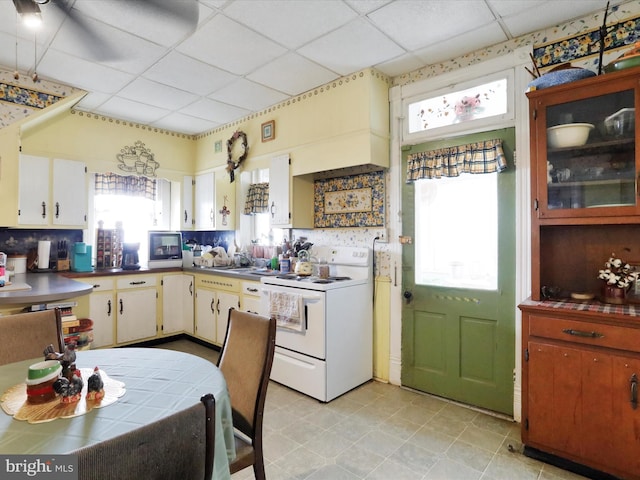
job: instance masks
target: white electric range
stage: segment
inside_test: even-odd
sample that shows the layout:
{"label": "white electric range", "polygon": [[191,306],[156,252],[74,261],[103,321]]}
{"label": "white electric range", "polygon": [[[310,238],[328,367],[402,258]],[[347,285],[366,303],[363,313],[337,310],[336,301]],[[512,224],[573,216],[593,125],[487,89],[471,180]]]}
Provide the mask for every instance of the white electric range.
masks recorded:
{"label": "white electric range", "polygon": [[372,254],[369,248],[314,246],[310,251],[313,260],[325,259],[331,272],[328,279],[322,279],[315,276],[303,277],[292,274],[262,277],[262,313],[268,315],[272,313],[272,300],[279,294],[285,294],[300,305],[300,319],[296,329],[280,324],[276,336],[276,350],[270,379],[324,402],[328,402],[372,378],[373,334],[373,292]]}

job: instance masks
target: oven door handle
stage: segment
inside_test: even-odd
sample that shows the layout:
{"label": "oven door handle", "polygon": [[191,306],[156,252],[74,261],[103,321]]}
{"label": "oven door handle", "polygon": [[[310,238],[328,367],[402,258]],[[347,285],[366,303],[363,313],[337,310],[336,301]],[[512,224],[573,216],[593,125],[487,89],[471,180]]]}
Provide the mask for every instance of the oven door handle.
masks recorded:
{"label": "oven door handle", "polygon": [[306,304],[304,306],[304,316],[305,325],[304,327],[306,332],[308,329],[308,308]]}

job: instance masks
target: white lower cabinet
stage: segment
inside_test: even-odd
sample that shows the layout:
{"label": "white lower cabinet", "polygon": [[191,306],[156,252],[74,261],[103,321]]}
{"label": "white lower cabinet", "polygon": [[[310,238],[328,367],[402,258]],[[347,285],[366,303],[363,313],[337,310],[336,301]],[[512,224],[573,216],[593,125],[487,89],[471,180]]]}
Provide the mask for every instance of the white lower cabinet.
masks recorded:
{"label": "white lower cabinet", "polygon": [[220,345],[224,342],[228,317],[229,308],[240,308],[240,297],[239,293],[240,285],[239,280],[225,277],[219,277],[207,275],[196,275],[195,325],[195,335],[207,341]]}
{"label": "white lower cabinet", "polygon": [[183,332],[190,334],[194,334],[194,275],[178,274],[176,275],[164,275],[162,281],[162,333],[165,335]]}
{"label": "white lower cabinet", "polygon": [[89,298],[89,317],[93,322],[93,329],[94,339],[92,344],[92,348],[109,347],[114,344],[115,332],[115,300],[114,283],[112,279],[104,278],[95,278],[93,284],[93,291]]}
{"label": "white lower cabinet", "polygon": [[152,338],[157,335],[157,299],[156,276],[141,276],[120,277],[117,281],[117,343],[125,343]]}
{"label": "white lower cabinet", "polygon": [[242,281],[242,310],[248,312],[260,314],[261,312],[261,282]]}

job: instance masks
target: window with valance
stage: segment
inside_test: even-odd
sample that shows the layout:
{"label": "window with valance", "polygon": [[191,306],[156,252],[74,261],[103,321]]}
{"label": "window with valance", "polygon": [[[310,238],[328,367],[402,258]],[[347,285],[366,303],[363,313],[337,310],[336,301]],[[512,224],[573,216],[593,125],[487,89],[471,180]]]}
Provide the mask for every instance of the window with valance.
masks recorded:
{"label": "window with valance", "polygon": [[146,198],[150,200],[156,200],[157,193],[156,191],[157,187],[156,180],[141,176],[124,176],[111,173],[95,173],[95,195],[122,195]]}
{"label": "window with valance", "polygon": [[268,211],[269,191],[269,182],[263,182],[261,183],[256,183],[250,184],[247,194],[244,210],[244,214],[250,215],[253,214],[265,213]]}
{"label": "window with valance", "polygon": [[422,179],[435,179],[443,177],[456,177],[463,173],[479,174],[500,172],[506,169],[507,164],[502,147],[502,140],[498,139],[489,140],[410,154],[407,158],[407,174],[406,179],[407,183]]}

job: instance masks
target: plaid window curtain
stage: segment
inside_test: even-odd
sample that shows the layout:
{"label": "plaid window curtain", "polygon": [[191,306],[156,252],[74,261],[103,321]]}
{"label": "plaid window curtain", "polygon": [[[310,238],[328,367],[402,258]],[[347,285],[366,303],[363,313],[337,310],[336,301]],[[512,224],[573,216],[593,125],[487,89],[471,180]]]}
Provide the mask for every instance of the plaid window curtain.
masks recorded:
{"label": "plaid window curtain", "polygon": [[502,140],[494,139],[480,142],[416,153],[409,155],[407,161],[407,183],[422,179],[429,179],[445,177],[456,177],[463,173],[478,174],[500,172],[506,169],[507,165],[502,146]]}
{"label": "plaid window curtain", "polygon": [[268,211],[269,189],[269,182],[259,183],[251,184],[248,191],[244,210],[244,214],[249,214],[265,213]]}
{"label": "plaid window curtain", "polygon": [[156,180],[140,176],[123,176],[112,173],[95,173],[95,193],[109,195],[124,195],[138,197],[142,197],[156,201]]}

